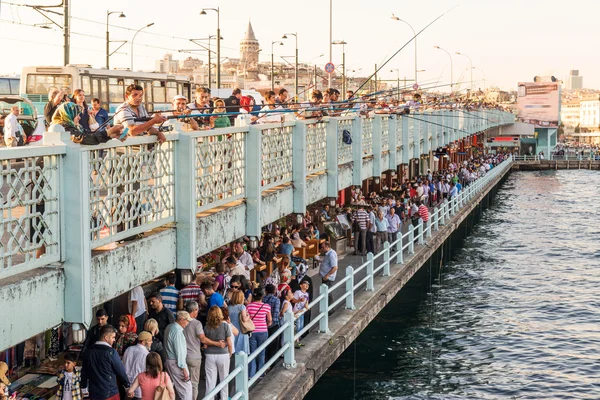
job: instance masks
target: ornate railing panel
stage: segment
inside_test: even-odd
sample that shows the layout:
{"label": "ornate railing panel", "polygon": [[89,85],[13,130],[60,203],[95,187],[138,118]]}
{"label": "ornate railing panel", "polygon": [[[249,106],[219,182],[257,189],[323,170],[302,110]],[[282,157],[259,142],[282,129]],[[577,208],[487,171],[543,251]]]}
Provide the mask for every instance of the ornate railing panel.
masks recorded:
{"label": "ornate railing panel", "polygon": [[195,145],[196,175],[195,173],[197,212],[199,212],[245,197],[245,145],[246,131],[233,133],[198,137],[194,141]]}
{"label": "ornate railing panel", "polygon": [[389,150],[389,123],[390,117],[388,116],[382,116],[381,121],[381,151],[384,152],[388,152]]}
{"label": "ornate railing panel", "polygon": [[373,152],[372,140],[373,138],[373,118],[372,117],[368,118],[362,118],[362,143],[363,157],[368,157],[372,156]]}
{"label": "ornate railing panel", "polygon": [[0,223],[2,234],[0,242],[0,278],[52,263],[60,260],[60,155],[65,149],[39,148],[28,148],[6,149],[1,150],[2,177],[0,189],[0,199],[2,203],[2,216]]}
{"label": "ornate railing panel", "polygon": [[327,123],[321,122],[317,123],[306,124],[306,161],[307,175],[326,170],[326,145]]}
{"label": "ornate railing panel", "polygon": [[174,142],[169,141],[160,145],[149,143],[125,146],[113,145],[114,147],[98,149],[92,148],[88,149],[89,163],[88,168],[90,208],[90,238],[93,248],[135,235],[158,226],[174,221]]}
{"label": "ornate railing panel", "polygon": [[338,165],[346,164],[352,161],[352,144],[348,144],[344,142],[343,137],[344,129],[352,135],[353,124],[355,119],[353,118],[345,118],[337,120],[338,150]]}
{"label": "ornate railing panel", "polygon": [[290,182],[292,178],[292,141],[293,125],[288,126],[279,126],[262,129],[262,182],[263,190],[286,183]]}

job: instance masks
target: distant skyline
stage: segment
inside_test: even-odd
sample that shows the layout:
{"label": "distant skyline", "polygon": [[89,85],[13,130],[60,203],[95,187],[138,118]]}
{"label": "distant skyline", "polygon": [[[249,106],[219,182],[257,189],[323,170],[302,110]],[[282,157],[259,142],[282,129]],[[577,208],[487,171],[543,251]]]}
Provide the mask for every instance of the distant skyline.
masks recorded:
{"label": "distant skyline", "polygon": [[[563,81],[571,69],[578,69],[583,77],[585,88],[600,88],[600,75],[596,73],[600,57],[596,50],[600,44],[600,38],[596,31],[596,18],[600,11],[600,0],[573,0],[567,3],[556,0],[504,0],[464,0],[454,9],[418,36],[418,69],[425,69],[419,75],[420,85],[450,84],[450,62],[447,54],[433,47],[440,46],[452,54],[455,84],[459,80],[463,88],[469,86],[469,59],[453,53],[458,52],[468,55],[477,69],[473,71],[474,86],[483,88],[483,70],[488,88],[492,85],[513,91],[518,81],[531,81],[535,75],[553,75]],[[199,15],[203,7],[220,8],[223,57],[239,58],[239,43],[250,19],[262,50],[260,58],[262,62],[270,61],[272,41],[279,41],[284,33],[297,32],[301,63],[311,61],[322,67],[329,59],[329,0],[305,0],[300,7],[285,3],[275,7],[273,2],[265,3],[235,0],[206,0],[171,4],[154,0],[105,1],[71,0],[72,10],[71,63],[103,67],[105,62],[105,36],[106,11],[122,11],[127,18],[110,17],[111,40],[131,40],[136,30],[150,23],[155,25],[140,32],[134,41],[135,70],[154,70],[155,60],[162,58],[165,53],[172,53],[175,60],[192,56],[207,61],[207,52],[177,52],[197,48],[186,38],[203,38],[216,34],[217,14],[209,10],[207,15]],[[427,2],[403,2],[384,0],[368,3],[356,0],[333,0],[333,40],[345,40],[347,68],[358,70],[360,76],[368,76],[413,36],[409,25],[392,19],[392,13],[410,23],[417,32],[442,13],[457,4],[444,0],[431,0]],[[63,65],[62,32],[55,26],[47,30],[32,26],[48,22],[31,8],[20,6],[29,3],[21,0],[0,0],[0,36],[3,52],[0,74],[20,74],[22,66],[39,65]],[[378,78],[396,80],[398,68],[402,78],[412,79],[414,74],[414,46],[411,42],[379,72]],[[130,43],[126,43],[119,52],[111,57],[111,68],[128,68],[130,64]],[[275,59],[281,61],[281,56],[294,56],[294,38],[290,37],[283,46],[275,46]],[[342,46],[333,46],[333,64],[341,64]],[[61,0],[40,0],[32,3],[38,5],[53,5]],[[61,16],[53,16],[61,23]]]}

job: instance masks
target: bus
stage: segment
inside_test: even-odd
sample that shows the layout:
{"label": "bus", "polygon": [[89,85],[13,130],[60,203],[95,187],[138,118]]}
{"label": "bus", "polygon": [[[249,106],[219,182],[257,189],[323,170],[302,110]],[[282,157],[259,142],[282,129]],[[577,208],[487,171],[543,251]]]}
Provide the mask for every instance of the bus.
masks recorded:
{"label": "bus", "polygon": [[171,100],[177,95],[184,95],[190,100],[192,93],[190,80],[187,76],[146,72],[134,72],[127,70],[118,70],[96,69],[88,65],[70,65],[66,66],[41,66],[23,67],[20,83],[20,95],[30,100],[39,112],[43,114],[44,107],[48,101],[48,93],[53,87],[64,90],[71,95],[75,89],[83,89],[86,96],[86,103],[91,104],[92,97],[100,99],[102,105],[111,115],[124,102],[125,90],[127,86],[134,83],[144,87],[144,101],[147,111],[171,110]]}
{"label": "bus", "polygon": [[17,77],[0,77],[0,95],[19,95],[20,85],[19,81],[21,80]]}

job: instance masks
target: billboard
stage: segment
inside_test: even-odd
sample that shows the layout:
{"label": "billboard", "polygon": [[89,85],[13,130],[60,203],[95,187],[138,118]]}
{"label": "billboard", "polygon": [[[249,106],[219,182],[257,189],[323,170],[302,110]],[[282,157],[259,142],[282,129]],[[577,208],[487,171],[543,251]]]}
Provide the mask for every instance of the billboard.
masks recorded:
{"label": "billboard", "polygon": [[517,120],[526,123],[533,124],[537,127],[558,127],[559,119],[559,83],[553,82],[541,83],[525,82],[518,83],[517,111],[518,113]]}

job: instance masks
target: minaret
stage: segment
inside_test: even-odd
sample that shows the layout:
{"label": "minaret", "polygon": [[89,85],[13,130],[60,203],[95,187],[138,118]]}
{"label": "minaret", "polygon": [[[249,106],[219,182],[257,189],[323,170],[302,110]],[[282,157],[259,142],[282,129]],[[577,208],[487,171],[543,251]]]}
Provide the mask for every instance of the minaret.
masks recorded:
{"label": "minaret", "polygon": [[258,80],[259,43],[255,36],[250,20],[245,35],[245,36],[240,43],[240,60],[241,58],[239,69],[240,74],[250,80]]}

